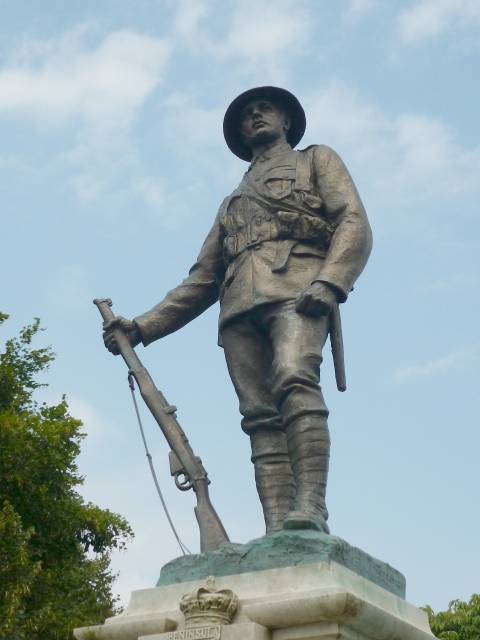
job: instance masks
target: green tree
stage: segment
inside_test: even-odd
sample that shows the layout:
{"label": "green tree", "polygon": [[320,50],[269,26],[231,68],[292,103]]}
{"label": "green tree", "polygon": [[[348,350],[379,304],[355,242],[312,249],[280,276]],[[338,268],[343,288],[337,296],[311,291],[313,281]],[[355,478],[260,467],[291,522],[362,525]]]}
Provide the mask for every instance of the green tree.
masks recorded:
{"label": "green tree", "polygon": [[479,640],[480,636],[480,594],[473,594],[468,602],[457,600],[452,601],[446,611],[435,613],[429,605],[424,608],[429,617],[430,624],[433,634],[440,640]]}
{"label": "green tree", "polygon": [[[35,390],[42,386],[37,380],[37,375],[48,368],[54,357],[50,348],[33,349],[31,342],[40,329],[38,319],[23,329],[18,337],[6,341],[4,349],[0,354],[0,638],[11,640],[66,640],[72,637],[72,628],[97,623],[116,612],[118,599],[111,593],[115,577],[109,567],[111,550],[124,548],[132,533],[127,521],[119,515],[85,502],[75,489],[83,482],[76,465],[82,439],[81,422],[70,416],[65,398],[57,405],[38,404],[33,397]],[[0,314],[0,325],[8,318],[5,314]]]}

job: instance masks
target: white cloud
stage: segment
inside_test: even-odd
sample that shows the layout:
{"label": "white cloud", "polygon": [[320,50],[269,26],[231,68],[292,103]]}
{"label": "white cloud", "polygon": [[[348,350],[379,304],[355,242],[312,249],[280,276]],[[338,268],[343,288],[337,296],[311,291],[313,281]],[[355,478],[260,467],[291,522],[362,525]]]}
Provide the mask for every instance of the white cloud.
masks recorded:
{"label": "white cloud", "polygon": [[68,396],[67,401],[70,415],[83,422],[83,427],[82,431],[90,436],[104,432],[106,429],[106,424],[105,419],[99,413],[97,409],[83,400],[75,396]]}
{"label": "white cloud", "polygon": [[412,43],[438,36],[447,31],[459,28],[480,27],[480,3],[476,0],[419,0],[400,13],[397,20],[397,26],[402,40],[407,43]]}
{"label": "white cloud", "polygon": [[248,0],[237,4],[231,19],[231,27],[224,40],[215,48],[220,57],[237,56],[256,64],[262,64],[262,57],[282,55],[287,51],[291,51],[292,44],[304,41],[308,38],[310,30],[307,12],[300,3],[287,0],[276,1],[274,11],[271,2],[254,0]]}
{"label": "white cloud", "polygon": [[480,277],[475,273],[458,273],[450,276],[429,282],[419,287],[419,291],[430,293],[443,293],[448,292],[463,291],[466,289],[473,291],[480,285]]}
{"label": "white cloud", "polygon": [[306,97],[305,105],[308,116],[308,142],[324,142],[346,153],[352,168],[366,178],[365,182],[375,195],[386,200],[399,202],[405,199],[418,199],[424,197],[439,197],[480,189],[478,175],[480,171],[480,147],[466,148],[456,138],[455,131],[444,122],[436,118],[414,113],[387,115],[379,107],[363,98],[342,84],[332,83],[323,90]]}
{"label": "white cloud", "polygon": [[352,19],[356,19],[365,15],[369,13],[373,10],[378,6],[378,0],[348,0],[346,12],[347,18]]}
{"label": "white cloud", "polygon": [[165,111],[163,112],[164,134],[173,143],[178,145],[178,140],[187,140],[189,148],[199,147],[204,148],[224,144],[221,124],[224,116],[222,109],[206,109],[195,102],[189,94],[178,92],[173,92],[164,103]]}
{"label": "white cloud", "polygon": [[177,36],[183,45],[211,56],[221,61],[234,60],[239,64],[241,72],[247,73],[252,77],[269,78],[269,82],[281,82],[287,77],[292,59],[299,54],[304,54],[311,35],[312,21],[305,2],[298,0],[276,0],[274,7],[269,0],[246,0],[235,2],[226,26],[220,37],[210,32],[206,26],[208,17],[214,14],[219,4],[201,0],[183,0],[179,4],[174,22]]}
{"label": "white cloud", "polygon": [[197,35],[200,27],[200,22],[208,14],[210,2],[203,0],[178,0],[175,13],[173,26],[175,36],[182,38],[190,38]]}
{"label": "white cloud", "polygon": [[0,69],[0,112],[49,121],[54,125],[76,118],[89,123],[111,123],[115,126],[124,126],[129,124],[135,116],[138,109],[159,82],[169,54],[169,45],[165,40],[157,39],[127,31],[112,32],[95,48],[86,48],[84,33],[76,31],[65,35],[57,41],[45,43],[45,49],[35,48],[23,63],[13,63]]}
{"label": "white cloud", "polygon": [[[394,125],[395,129],[394,144],[402,159],[402,172],[411,182],[412,186],[417,186],[421,188],[423,183],[428,181],[431,190],[455,194],[464,190],[479,189],[478,172],[480,168],[480,148],[467,149],[455,140],[455,133],[447,124],[436,118],[417,114],[405,114],[396,118]],[[445,184],[434,185],[433,181],[445,179]]]}
{"label": "white cloud", "polygon": [[[163,214],[162,223],[178,224],[179,220],[189,218],[195,210],[191,203],[199,201],[206,197],[211,198],[211,193],[227,193],[239,180],[241,168],[231,153],[227,150],[223,135],[222,126],[224,107],[207,108],[194,99],[191,95],[181,92],[175,92],[170,95],[162,105],[161,137],[165,145],[174,148],[177,162],[176,176],[182,183],[183,198],[179,199],[169,195],[167,187],[167,198],[172,200],[172,205]],[[212,154],[217,157],[217,161],[211,162]],[[218,157],[223,169],[219,171]],[[168,210],[174,215],[169,217]]]}
{"label": "white cloud", "polygon": [[471,361],[478,359],[480,355],[480,344],[475,344],[465,348],[456,350],[444,356],[432,360],[423,364],[413,365],[409,365],[401,367],[397,370],[396,375],[397,380],[401,381],[447,373],[454,369],[466,364]]}
{"label": "white cloud", "polygon": [[170,54],[171,44],[165,39],[155,38],[125,30],[111,32],[95,45],[91,44],[92,29],[88,27],[79,27],[58,38],[41,42],[26,42],[11,54],[6,64],[0,68],[0,115],[18,120],[25,120],[41,128],[65,130],[73,125],[77,127],[76,141],[73,148],[63,154],[60,159],[70,164],[75,172],[71,184],[80,196],[87,199],[95,197],[104,187],[117,167],[131,158],[130,132],[141,107],[160,83]]}
{"label": "white cloud", "polygon": [[166,193],[164,185],[160,179],[146,176],[136,180],[134,184],[134,191],[139,194],[146,205],[152,208],[157,209],[162,207],[166,200]]}

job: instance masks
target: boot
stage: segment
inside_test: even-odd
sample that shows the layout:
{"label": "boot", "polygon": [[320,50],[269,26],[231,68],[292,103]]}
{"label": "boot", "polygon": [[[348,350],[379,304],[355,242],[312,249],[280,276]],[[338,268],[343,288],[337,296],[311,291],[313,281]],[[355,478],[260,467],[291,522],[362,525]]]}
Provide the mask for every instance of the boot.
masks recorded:
{"label": "boot", "polygon": [[254,465],[256,485],[264,515],[267,536],[282,530],[286,515],[293,509],[295,493],[295,485],[287,450],[285,434],[281,431],[263,430],[251,435],[252,453],[252,461]]}
{"label": "boot", "polygon": [[285,529],[315,529],[329,534],[329,529],[327,523],[328,513],[325,502],[326,489],[329,461],[330,441],[326,417],[321,415],[307,415],[296,419],[287,426],[287,442],[290,459],[296,486],[296,494],[293,511],[289,513],[283,525]]}
{"label": "boot", "polygon": [[262,505],[266,528],[266,536],[282,530],[286,515],[293,509],[295,493],[295,486],[289,461],[284,457],[273,454],[256,460],[254,463],[256,484],[259,497]]}

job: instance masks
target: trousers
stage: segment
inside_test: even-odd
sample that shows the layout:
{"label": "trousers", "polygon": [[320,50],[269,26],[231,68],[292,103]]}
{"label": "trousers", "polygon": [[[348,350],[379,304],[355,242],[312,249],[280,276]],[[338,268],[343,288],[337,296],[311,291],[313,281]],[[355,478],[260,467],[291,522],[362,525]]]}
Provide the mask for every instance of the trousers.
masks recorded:
{"label": "trousers", "polygon": [[239,400],[239,407],[242,418],[242,429],[249,435],[258,430],[285,430],[291,422],[302,416],[309,415],[328,416],[328,412],[319,383],[323,349],[328,333],[328,317],[315,318],[296,312],[294,299],[277,303],[261,305],[224,326],[221,333],[223,346],[228,369]]}

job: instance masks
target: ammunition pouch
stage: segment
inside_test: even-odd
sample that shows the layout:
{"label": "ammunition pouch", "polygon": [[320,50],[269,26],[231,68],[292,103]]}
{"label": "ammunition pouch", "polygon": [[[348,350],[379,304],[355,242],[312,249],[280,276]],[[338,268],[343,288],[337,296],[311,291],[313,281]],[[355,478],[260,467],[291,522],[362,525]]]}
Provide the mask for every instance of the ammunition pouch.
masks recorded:
{"label": "ammunition pouch", "polygon": [[260,210],[252,219],[241,228],[237,228],[234,232],[227,234],[224,240],[224,257],[227,264],[231,262],[244,251],[252,248],[264,242],[274,240],[291,240],[313,244],[320,249],[327,251],[335,228],[318,215],[309,214],[304,212],[284,211],[269,212]]}

